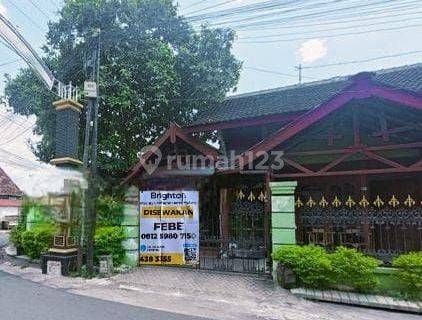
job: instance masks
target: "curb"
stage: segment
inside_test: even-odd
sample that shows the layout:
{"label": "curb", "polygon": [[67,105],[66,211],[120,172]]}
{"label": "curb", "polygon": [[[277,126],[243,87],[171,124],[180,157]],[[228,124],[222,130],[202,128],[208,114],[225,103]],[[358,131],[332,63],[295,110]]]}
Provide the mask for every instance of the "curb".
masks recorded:
{"label": "curb", "polygon": [[292,294],[301,297],[305,299],[337,303],[357,306],[364,307],[368,307],[380,309],[386,309],[396,311],[407,312],[411,313],[422,314],[422,302],[400,300],[385,296],[360,294],[349,292],[330,290],[325,291],[312,289],[300,288],[290,290]]}

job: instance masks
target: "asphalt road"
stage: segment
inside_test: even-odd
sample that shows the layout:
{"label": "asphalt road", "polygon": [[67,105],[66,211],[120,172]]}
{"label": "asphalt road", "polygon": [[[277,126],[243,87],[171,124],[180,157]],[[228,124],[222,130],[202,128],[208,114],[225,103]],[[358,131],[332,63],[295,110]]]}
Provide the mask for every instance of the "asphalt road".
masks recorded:
{"label": "asphalt road", "polygon": [[134,319],[145,320],[204,320],[204,318],[193,317],[175,314],[144,308],[140,308],[71,294],[65,291],[44,287],[34,283],[0,272],[0,319],[27,320],[107,320],[130,320]]}

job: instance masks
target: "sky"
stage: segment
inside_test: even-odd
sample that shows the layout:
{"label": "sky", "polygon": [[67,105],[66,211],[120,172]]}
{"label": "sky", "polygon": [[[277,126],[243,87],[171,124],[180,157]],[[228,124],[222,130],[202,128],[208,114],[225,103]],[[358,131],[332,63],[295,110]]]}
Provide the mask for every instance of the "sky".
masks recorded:
{"label": "sky", "polygon": [[[236,93],[243,93],[289,85],[298,83],[298,71],[294,68],[301,64],[303,68],[303,81],[307,82],[345,75],[422,62],[422,24],[416,23],[421,21],[422,5],[422,0],[367,0],[366,3],[374,2],[389,7],[393,1],[395,5],[414,5],[407,12],[408,16],[392,19],[396,21],[386,25],[381,18],[374,21],[368,18],[352,30],[345,28],[344,24],[317,25],[326,23],[325,19],[313,20],[312,25],[305,28],[299,26],[310,22],[302,21],[287,24],[269,30],[247,31],[239,31],[234,45],[233,52],[237,59],[243,62],[243,68]],[[48,21],[57,19],[57,12],[62,4],[62,0],[0,0],[0,12],[11,21],[37,52],[42,53],[41,48],[45,41]],[[0,151],[5,150],[35,162],[27,141],[39,139],[31,134],[30,126],[34,124],[34,119],[19,118],[20,126],[11,130],[14,116],[6,112],[3,105],[0,109],[0,131],[7,132],[5,141],[0,144]],[[210,13],[214,11],[241,7],[247,5],[266,2],[270,0],[178,0],[179,12],[186,16]],[[6,74],[15,75],[19,69],[26,66],[22,61],[16,61],[19,57],[0,43],[0,76]],[[283,0],[286,4],[315,4],[313,9],[317,10],[326,2],[336,2],[342,5],[350,5],[363,0]],[[419,53],[376,60],[374,58],[399,54],[421,50]],[[371,61],[351,64],[338,64],[357,60],[373,60]],[[0,81],[0,94],[4,93],[4,81]],[[326,64],[336,64],[333,66],[315,68]],[[366,32],[383,28],[384,31]],[[329,36],[343,33],[343,36]],[[398,30],[388,30],[398,26]],[[280,37],[289,41],[279,41]],[[326,29],[339,29],[333,32]],[[282,0],[271,0],[279,3]],[[0,154],[0,160],[5,157]],[[386,16],[389,10],[385,9]],[[353,18],[359,19],[359,15]]]}
{"label": "sky", "polygon": [[[336,37],[324,37],[328,32],[321,31],[330,28],[335,28],[336,24],[327,26],[316,26],[312,28],[313,33],[306,35],[312,39],[270,43],[250,43],[258,41],[242,40],[242,38],[292,33],[292,38],[299,38],[293,34],[300,34],[303,28],[239,32],[233,51],[236,57],[243,62],[244,66],[236,93],[242,93],[294,84],[298,82],[298,71],[294,68],[300,64],[305,67],[303,71],[303,82],[330,78],[335,76],[352,74],[362,71],[367,71],[422,62],[422,53],[362,63],[311,69],[305,68],[321,65],[358,60],[371,59],[377,57],[412,51],[422,51],[422,42],[418,40],[422,32],[422,24],[417,27],[386,31],[372,32]],[[63,0],[0,0],[0,9],[19,30],[39,53],[45,41],[44,35],[47,28],[47,21],[57,19],[56,13]],[[269,0],[201,0],[178,0],[179,12],[188,16],[233,8],[255,3],[261,3]],[[19,68],[24,66],[23,62],[15,62],[3,65],[16,59],[16,55],[0,44],[0,74],[8,73],[14,75]],[[408,25],[417,25],[417,17],[409,15]],[[384,24],[356,31],[371,29],[388,29]],[[397,3],[418,2],[409,0],[393,0]],[[259,71],[257,69],[269,70],[283,75]],[[405,26],[407,21],[403,23],[395,23],[390,26]],[[356,0],[341,0],[345,3],[353,4]],[[422,12],[422,1],[418,1],[420,5],[418,9]],[[388,4],[391,0],[377,0]],[[363,21],[362,25],[370,23],[372,21]],[[345,26],[338,24],[339,29]],[[342,33],[350,33],[349,29]],[[0,84],[1,92],[4,84]]]}

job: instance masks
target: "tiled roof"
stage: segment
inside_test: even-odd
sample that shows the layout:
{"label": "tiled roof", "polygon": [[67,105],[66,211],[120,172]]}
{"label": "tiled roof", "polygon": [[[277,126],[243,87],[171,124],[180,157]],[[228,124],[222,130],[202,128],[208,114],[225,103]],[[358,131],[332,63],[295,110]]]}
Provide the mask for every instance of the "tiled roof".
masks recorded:
{"label": "tiled roof", "polygon": [[[227,98],[221,104],[215,105],[199,113],[197,118],[192,125],[208,124],[236,120],[293,112],[306,111],[318,106],[342,91],[347,86],[351,83],[351,76],[334,78],[322,81],[312,82],[300,85],[296,85],[267,90],[232,96]],[[381,84],[393,87],[413,93],[422,94],[422,63],[390,69],[385,69],[373,72],[373,80]]]}
{"label": "tiled roof", "polygon": [[0,167],[0,196],[22,196],[23,194],[22,192],[10,178]]}

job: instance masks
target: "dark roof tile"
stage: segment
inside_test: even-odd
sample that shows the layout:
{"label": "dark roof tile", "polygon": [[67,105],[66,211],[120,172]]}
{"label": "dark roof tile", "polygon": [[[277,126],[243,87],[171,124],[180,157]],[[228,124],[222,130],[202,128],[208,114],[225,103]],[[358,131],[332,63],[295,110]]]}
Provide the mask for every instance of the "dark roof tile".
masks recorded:
{"label": "dark roof tile", "polygon": [[[339,93],[347,86],[351,83],[351,76],[334,78],[322,81],[312,82],[300,85],[296,85],[261,91],[237,95],[228,97],[220,104],[215,105],[199,113],[196,120],[191,125],[197,125],[214,123],[266,116],[271,115],[296,112],[309,110],[320,105]],[[374,76],[374,81],[393,87],[413,93],[422,93],[422,63],[398,68],[386,69],[373,72]]]}
{"label": "dark roof tile", "polygon": [[6,173],[0,167],[0,196],[22,196],[23,194],[22,192]]}

